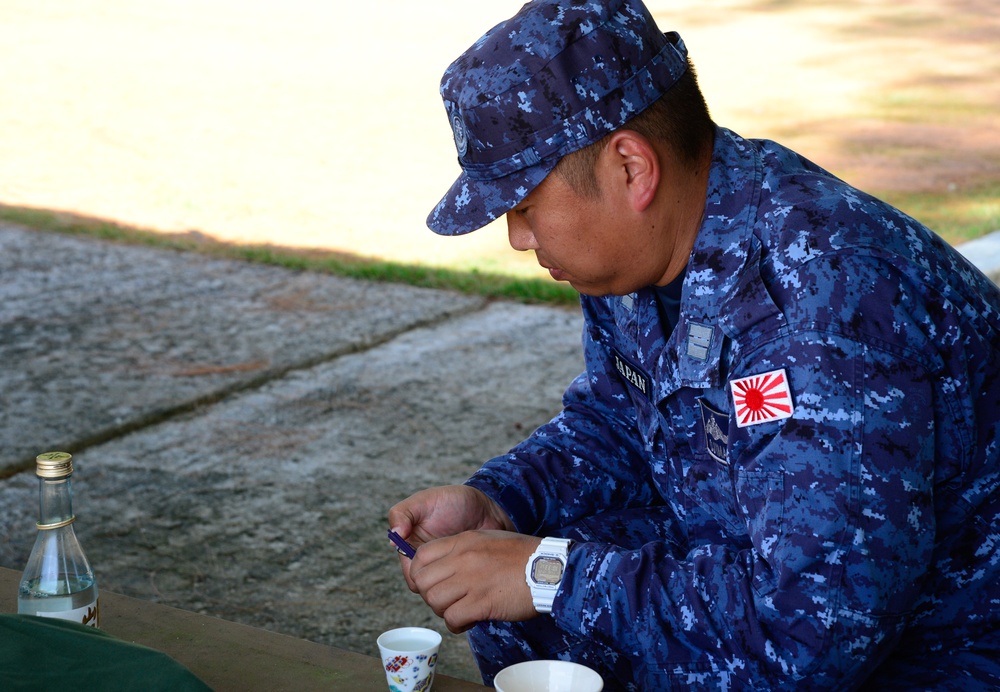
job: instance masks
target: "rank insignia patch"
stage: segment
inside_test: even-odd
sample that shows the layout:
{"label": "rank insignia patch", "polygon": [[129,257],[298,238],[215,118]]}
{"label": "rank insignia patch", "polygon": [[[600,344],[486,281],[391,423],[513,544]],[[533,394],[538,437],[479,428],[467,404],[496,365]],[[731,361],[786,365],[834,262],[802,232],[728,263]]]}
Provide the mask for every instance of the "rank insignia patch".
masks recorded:
{"label": "rank insignia patch", "polygon": [[788,418],[792,415],[793,407],[785,369],[780,369],[731,381],[731,389],[736,415],[737,425],[741,427]]}

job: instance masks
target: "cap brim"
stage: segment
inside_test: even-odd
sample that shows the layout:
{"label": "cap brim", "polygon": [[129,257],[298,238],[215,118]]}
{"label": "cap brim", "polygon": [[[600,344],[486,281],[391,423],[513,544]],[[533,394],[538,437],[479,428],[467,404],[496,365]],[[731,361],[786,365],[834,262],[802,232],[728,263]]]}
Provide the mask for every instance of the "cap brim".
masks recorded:
{"label": "cap brim", "polygon": [[559,159],[544,161],[505,177],[488,180],[479,180],[469,177],[464,171],[458,178],[427,218],[427,226],[437,234],[448,236],[462,235],[479,229],[505,214],[522,201],[552,170]]}

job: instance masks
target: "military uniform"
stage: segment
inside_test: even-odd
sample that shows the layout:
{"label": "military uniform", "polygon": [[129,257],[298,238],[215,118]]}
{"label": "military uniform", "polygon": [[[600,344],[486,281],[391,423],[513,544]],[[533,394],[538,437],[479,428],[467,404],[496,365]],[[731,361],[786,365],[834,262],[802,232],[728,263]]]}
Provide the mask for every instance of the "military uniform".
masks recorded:
{"label": "military uniform", "polygon": [[606,689],[852,689],[867,680],[880,690],[954,684],[961,690],[1000,687],[1000,290],[963,258],[915,220],[842,182],[784,147],[717,130],[705,214],[684,278],[678,325],[668,334],[652,288],[622,297],[582,297],[586,370],[566,391],[563,412],[506,455],[490,461],[467,482],[500,503],[522,533],[576,538],[552,613],[523,623],[481,623],[471,636],[487,679],[504,665],[523,658],[560,657],[587,661],[606,676]]}

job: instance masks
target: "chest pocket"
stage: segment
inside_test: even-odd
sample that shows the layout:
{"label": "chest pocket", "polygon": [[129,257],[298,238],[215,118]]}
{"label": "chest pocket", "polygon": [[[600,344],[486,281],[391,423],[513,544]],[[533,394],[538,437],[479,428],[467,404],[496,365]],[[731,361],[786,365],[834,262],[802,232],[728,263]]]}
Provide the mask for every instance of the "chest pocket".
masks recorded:
{"label": "chest pocket", "polygon": [[[683,514],[690,518],[691,539],[696,542],[703,540],[718,540],[717,528],[721,528],[728,540],[739,539],[747,535],[746,523],[737,505],[727,451],[728,433],[728,415],[708,402],[709,393],[699,389],[683,388],[661,403],[661,421],[665,445],[665,455],[670,461],[668,467],[673,476],[669,484],[677,490],[676,502],[683,504]],[[699,536],[700,528],[705,530],[705,535]]]}
{"label": "chest pocket", "polygon": [[774,553],[783,532],[782,524],[785,499],[785,481],[783,472],[776,470],[747,469],[729,444],[729,415],[725,411],[728,402],[716,404],[718,391],[712,390],[704,393],[697,403],[699,414],[695,463],[688,471],[684,486],[691,501],[698,503],[724,526],[731,537],[746,541],[755,548],[759,563],[754,569],[754,585],[761,593],[770,589],[771,574],[768,565],[773,564]]}

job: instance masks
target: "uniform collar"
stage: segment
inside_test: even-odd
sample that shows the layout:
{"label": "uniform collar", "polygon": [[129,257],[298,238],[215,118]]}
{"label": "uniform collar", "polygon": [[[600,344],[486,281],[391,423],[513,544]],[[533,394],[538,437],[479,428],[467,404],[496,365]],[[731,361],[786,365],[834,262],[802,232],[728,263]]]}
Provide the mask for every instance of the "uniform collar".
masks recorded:
{"label": "uniform collar", "polygon": [[689,261],[682,293],[680,321],[666,349],[661,352],[659,367],[668,365],[662,361],[667,358],[677,358],[675,383],[660,381],[657,399],[667,396],[676,386],[713,387],[720,385],[720,360],[725,333],[733,332],[728,312],[722,309],[728,298],[746,289],[747,282],[760,284],[757,269],[760,247],[753,230],[761,195],[763,167],[759,152],[752,143],[725,129],[717,128],[712,163],[709,175],[704,216]]}
{"label": "uniform collar", "polygon": [[721,386],[720,363],[725,336],[733,337],[741,330],[739,315],[749,309],[758,317],[778,311],[769,297],[759,274],[761,245],[754,232],[762,190],[763,162],[756,145],[726,129],[717,128],[703,218],[687,267],[682,290],[679,322],[667,342],[663,340],[654,290],[650,287],[619,298],[609,297],[619,331],[629,339],[639,366],[654,374],[651,395],[658,402],[681,387],[707,388]]}

